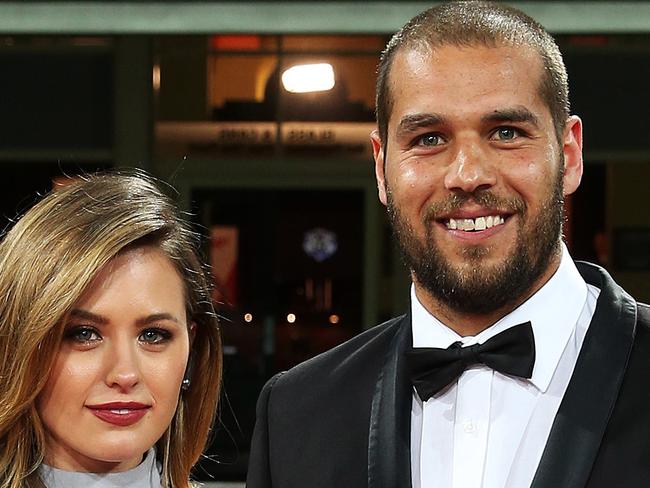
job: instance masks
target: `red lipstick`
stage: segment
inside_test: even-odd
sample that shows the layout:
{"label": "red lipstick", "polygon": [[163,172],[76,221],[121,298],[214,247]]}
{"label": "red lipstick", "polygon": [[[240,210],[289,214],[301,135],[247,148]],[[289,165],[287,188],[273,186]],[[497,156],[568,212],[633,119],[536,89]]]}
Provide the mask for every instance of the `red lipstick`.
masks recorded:
{"label": "red lipstick", "polygon": [[137,402],[110,402],[105,404],[89,405],[86,406],[93,414],[101,420],[114,425],[121,426],[129,426],[134,424],[140,420],[149,410],[151,406]]}

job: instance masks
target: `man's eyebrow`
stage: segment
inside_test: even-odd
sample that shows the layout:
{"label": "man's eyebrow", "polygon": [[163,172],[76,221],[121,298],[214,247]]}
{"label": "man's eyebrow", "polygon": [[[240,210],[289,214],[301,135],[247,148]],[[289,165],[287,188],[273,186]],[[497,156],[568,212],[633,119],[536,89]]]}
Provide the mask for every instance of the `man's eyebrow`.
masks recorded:
{"label": "man's eyebrow", "polygon": [[496,122],[527,123],[534,125],[535,127],[539,127],[539,118],[532,112],[524,107],[515,107],[497,110],[485,115],[480,119],[484,122]]}
{"label": "man's eyebrow", "polygon": [[417,114],[407,115],[401,119],[397,127],[396,132],[397,136],[414,132],[424,127],[430,127],[445,124],[446,120],[444,116],[434,113],[423,113]]}

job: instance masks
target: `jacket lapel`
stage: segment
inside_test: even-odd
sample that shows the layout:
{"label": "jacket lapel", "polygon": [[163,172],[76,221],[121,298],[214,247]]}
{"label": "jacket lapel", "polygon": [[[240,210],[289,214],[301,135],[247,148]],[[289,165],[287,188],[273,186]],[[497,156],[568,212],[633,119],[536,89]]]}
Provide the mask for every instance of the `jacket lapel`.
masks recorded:
{"label": "jacket lapel", "polygon": [[586,485],[604,433],[620,389],[633,343],[636,324],[636,303],[633,298],[620,288],[602,268],[584,263],[577,263],[580,272],[587,283],[595,285],[601,290],[597,303],[597,307],[580,352],[574,372],[555,419],[531,488],[582,488]]}
{"label": "jacket lapel", "polygon": [[407,488],[411,486],[410,451],[410,424],[412,393],[403,358],[405,350],[412,344],[410,314],[403,317],[397,326],[398,328],[388,350],[376,384],[372,402],[369,435],[368,460],[368,488]]}

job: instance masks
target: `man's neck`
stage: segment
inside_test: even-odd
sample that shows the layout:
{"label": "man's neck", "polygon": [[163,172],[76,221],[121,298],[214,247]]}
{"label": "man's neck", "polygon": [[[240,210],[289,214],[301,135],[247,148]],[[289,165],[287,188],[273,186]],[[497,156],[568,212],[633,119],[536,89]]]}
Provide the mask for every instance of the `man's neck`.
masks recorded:
{"label": "man's neck", "polygon": [[561,260],[561,253],[558,253],[551,261],[545,272],[529,287],[527,291],[515,300],[500,308],[491,312],[476,314],[451,308],[442,301],[432,295],[418,283],[417,278],[413,277],[416,297],[425,309],[442,323],[462,337],[469,336],[475,336],[495,323],[518,307],[533,295],[554,275],[558,268]]}

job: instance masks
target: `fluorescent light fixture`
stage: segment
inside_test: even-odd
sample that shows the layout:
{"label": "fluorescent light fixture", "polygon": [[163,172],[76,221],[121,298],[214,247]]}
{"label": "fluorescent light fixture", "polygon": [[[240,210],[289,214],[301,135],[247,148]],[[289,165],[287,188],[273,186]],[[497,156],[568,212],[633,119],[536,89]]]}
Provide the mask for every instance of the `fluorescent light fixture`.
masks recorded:
{"label": "fluorescent light fixture", "polygon": [[293,66],[284,71],[281,78],[284,87],[288,92],[295,93],[303,93],[324,91],[331,90],[335,84],[334,71],[332,65],[328,63],[319,63],[317,64],[306,64]]}

